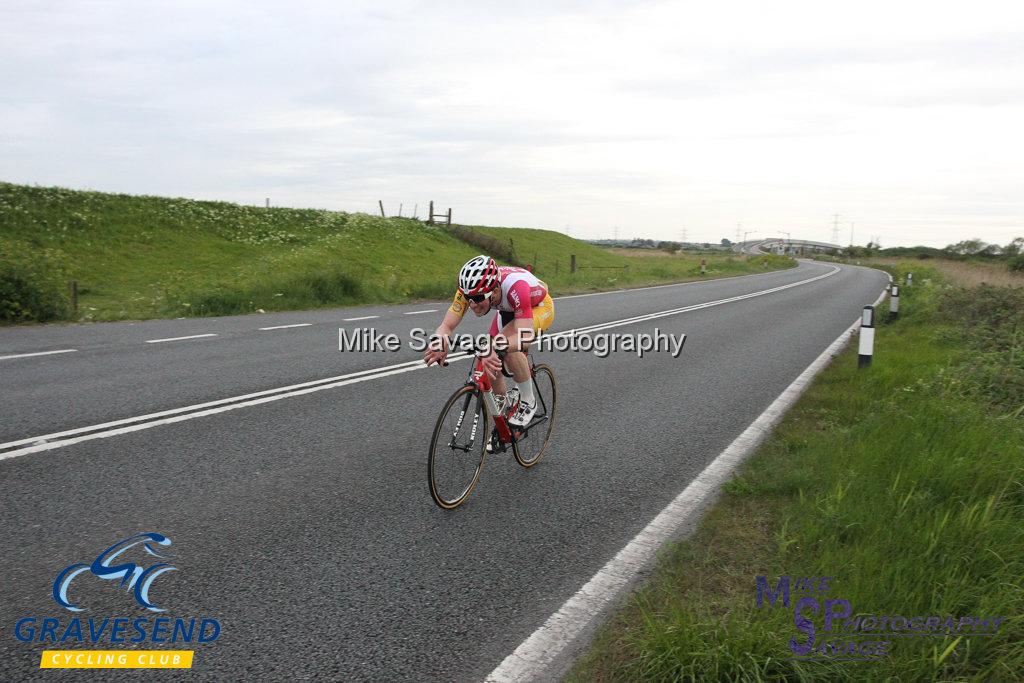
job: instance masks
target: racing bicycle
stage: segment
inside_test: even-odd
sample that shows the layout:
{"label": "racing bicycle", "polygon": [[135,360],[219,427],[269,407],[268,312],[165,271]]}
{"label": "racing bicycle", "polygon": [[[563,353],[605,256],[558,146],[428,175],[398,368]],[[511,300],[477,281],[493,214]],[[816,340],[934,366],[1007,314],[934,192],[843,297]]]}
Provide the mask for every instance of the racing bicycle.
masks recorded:
{"label": "racing bicycle", "polygon": [[[516,461],[526,469],[536,465],[545,455],[553,429],[556,411],[556,383],[553,371],[546,364],[535,364],[532,355],[527,354],[538,410],[529,424],[521,428],[510,425],[507,420],[515,411],[515,404],[498,413],[490,378],[485,371],[482,358],[478,350],[464,385],[454,392],[446,402],[437,420],[431,439],[428,460],[428,480],[430,493],[436,504],[445,509],[454,509],[465,502],[479,480],[487,454],[511,452]],[[510,377],[502,363],[502,373]]]}

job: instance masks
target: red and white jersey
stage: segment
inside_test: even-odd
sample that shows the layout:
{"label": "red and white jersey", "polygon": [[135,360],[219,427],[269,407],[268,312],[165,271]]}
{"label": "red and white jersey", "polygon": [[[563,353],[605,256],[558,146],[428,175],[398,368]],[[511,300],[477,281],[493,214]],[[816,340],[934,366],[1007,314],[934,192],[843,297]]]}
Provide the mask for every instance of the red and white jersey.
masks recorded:
{"label": "red and white jersey", "polygon": [[498,274],[501,291],[501,297],[497,309],[504,312],[513,313],[515,318],[533,318],[533,307],[540,305],[544,300],[548,293],[546,284],[530,272],[525,269],[517,267],[498,267]]}

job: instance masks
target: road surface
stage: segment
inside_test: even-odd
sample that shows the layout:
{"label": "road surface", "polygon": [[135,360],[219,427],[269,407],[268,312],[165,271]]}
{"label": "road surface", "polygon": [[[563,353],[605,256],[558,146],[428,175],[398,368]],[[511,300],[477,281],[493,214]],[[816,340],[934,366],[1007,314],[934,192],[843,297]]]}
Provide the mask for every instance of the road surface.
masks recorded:
{"label": "road surface", "polygon": [[[192,674],[196,679],[312,677],[353,680],[480,681],[638,532],[877,297],[887,278],[875,270],[803,261],[792,270],[698,283],[556,299],[555,332],[709,303],[715,305],[616,327],[607,332],[687,334],[682,355],[617,353],[603,359],[591,353],[538,353],[557,373],[560,405],[550,452],[539,466],[523,471],[509,455],[491,457],[468,504],[452,512],[434,507],[426,488],[426,446],[441,402],[466,378],[467,361],[429,370],[410,363],[420,356],[405,345],[411,327],[435,328],[447,302],[218,318],[0,329],[0,373],[4,410],[0,436],[0,521],[4,579],[0,586],[0,680],[16,680],[52,674],[38,669],[42,649],[90,648],[89,644],[22,643],[12,628],[23,617],[72,619],[52,598],[54,579],[69,563],[89,563],[106,547],[137,532],[166,534],[175,571],[157,579],[149,596],[168,611],[159,615],[141,610],[127,590],[87,574],[74,579],[73,597],[89,608],[78,617],[190,617],[218,619],[222,629],[217,641],[180,648],[196,650]],[[399,353],[338,352],[338,328],[368,327],[403,337]],[[468,320],[458,331],[484,332],[490,319]],[[120,680],[129,674],[105,670],[104,676]]]}

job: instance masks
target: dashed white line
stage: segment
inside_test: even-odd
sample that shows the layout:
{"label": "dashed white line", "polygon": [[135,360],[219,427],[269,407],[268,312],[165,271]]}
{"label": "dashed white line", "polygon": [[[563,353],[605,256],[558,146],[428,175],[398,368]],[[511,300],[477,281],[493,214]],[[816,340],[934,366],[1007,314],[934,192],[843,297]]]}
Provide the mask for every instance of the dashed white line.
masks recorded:
{"label": "dashed white line", "polygon": [[312,323],[301,323],[297,324],[293,324],[257,328],[261,331],[303,327],[312,325]]}
{"label": "dashed white line", "polygon": [[415,311],[409,312],[405,312],[404,315],[412,315],[428,313],[437,312],[438,309],[427,309],[425,310]]}
{"label": "dashed white line", "polygon": [[0,360],[4,360],[18,358],[38,356],[76,352],[78,349],[65,349],[63,350],[57,350],[41,352],[37,352],[0,356]]}
{"label": "dashed white line", "polygon": [[147,340],[144,343],[159,343],[184,340],[219,336],[214,333],[205,333],[207,334],[202,334],[170,338]]}
{"label": "dashed white line", "polygon": [[357,321],[373,319],[379,318],[381,316],[375,315],[358,317],[350,318],[346,318],[342,320],[348,322],[353,321]]}
{"label": "dashed white line", "polygon": [[[406,362],[298,384],[130,418],[0,444],[0,460],[63,447],[89,440],[114,436],[228,411],[351,384],[370,381],[396,374],[425,369],[422,359]],[[831,272],[801,281],[736,297],[578,328],[559,333],[555,337],[573,334],[586,334],[600,330],[639,323],[663,317],[730,303],[741,300],[764,295],[814,282],[831,276],[841,270],[834,266]],[[473,358],[470,354],[460,353],[447,356],[449,362]]]}

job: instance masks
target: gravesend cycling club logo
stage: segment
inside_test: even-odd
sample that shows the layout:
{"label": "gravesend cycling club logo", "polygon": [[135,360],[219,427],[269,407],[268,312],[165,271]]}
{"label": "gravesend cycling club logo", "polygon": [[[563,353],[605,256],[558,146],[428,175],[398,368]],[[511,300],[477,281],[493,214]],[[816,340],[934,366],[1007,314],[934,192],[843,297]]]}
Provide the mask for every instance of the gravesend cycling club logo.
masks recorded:
{"label": "gravesend cycling club logo", "polygon": [[119,586],[134,590],[134,597],[140,605],[154,612],[162,612],[166,610],[151,603],[148,594],[153,581],[163,573],[177,570],[167,562],[159,562],[144,568],[132,562],[125,562],[111,566],[121,554],[133,547],[141,544],[146,553],[157,558],[165,557],[155,550],[154,545],[163,546],[171,546],[171,540],[165,536],[157,533],[147,532],[130,537],[114,544],[99,554],[91,564],[71,564],[58,574],[53,586],[53,596],[57,604],[71,611],[80,612],[84,609],[68,601],[67,593],[72,580],[84,572],[88,571],[99,579],[110,580],[120,579]]}
{"label": "gravesend cycling club logo", "polygon": [[[168,549],[172,544],[171,539],[157,532],[144,532],[127,537],[105,548],[90,562],[75,562],[60,569],[52,585],[52,599],[70,613],[83,613],[89,608],[72,597],[85,581],[99,581],[125,593],[125,608],[145,609],[145,613],[163,613],[168,610],[151,594],[158,578],[179,569],[172,564]],[[64,644],[148,644],[210,643],[218,639],[221,631],[220,621],[211,617],[125,616],[95,616],[66,618],[25,616],[17,621],[13,630],[15,638],[23,643]],[[143,650],[43,650],[40,668],[191,668],[194,651],[165,649]]]}

